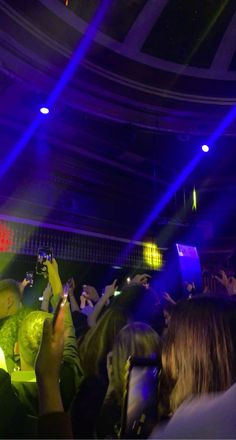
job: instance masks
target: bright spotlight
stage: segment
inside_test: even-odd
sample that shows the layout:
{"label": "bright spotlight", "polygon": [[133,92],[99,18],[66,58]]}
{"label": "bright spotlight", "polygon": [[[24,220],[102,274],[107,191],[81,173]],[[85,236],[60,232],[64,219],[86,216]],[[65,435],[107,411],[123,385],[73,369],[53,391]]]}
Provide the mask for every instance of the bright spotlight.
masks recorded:
{"label": "bright spotlight", "polygon": [[202,144],[202,151],[206,153],[209,152],[209,146],[204,144],[203,146]]}
{"label": "bright spotlight", "polygon": [[46,107],[41,107],[40,110],[41,113],[46,115],[47,114],[49,113],[49,109]]}

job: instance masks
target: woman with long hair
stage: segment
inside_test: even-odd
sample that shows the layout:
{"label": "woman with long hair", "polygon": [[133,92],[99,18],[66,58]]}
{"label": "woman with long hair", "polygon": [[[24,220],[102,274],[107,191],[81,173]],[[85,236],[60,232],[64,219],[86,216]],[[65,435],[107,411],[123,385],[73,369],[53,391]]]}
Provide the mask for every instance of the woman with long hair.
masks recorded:
{"label": "woman with long hair", "polygon": [[[107,364],[109,380],[109,384],[97,425],[97,436],[100,438],[117,438],[121,421],[122,409],[126,388],[126,376],[127,361],[130,357],[143,358],[155,358],[160,365],[161,353],[161,341],[159,335],[147,324],[140,322],[133,322],[122,328],[116,337],[113,345],[112,352],[108,354],[108,360]],[[158,393],[157,388],[155,393]]]}
{"label": "woman with long hair", "polygon": [[169,387],[169,410],[172,415],[184,400],[192,396],[198,396],[205,393],[225,391],[234,383],[236,376],[236,302],[225,297],[200,296],[181,302],[176,305],[172,315],[167,335],[163,347],[162,357],[163,375]]}

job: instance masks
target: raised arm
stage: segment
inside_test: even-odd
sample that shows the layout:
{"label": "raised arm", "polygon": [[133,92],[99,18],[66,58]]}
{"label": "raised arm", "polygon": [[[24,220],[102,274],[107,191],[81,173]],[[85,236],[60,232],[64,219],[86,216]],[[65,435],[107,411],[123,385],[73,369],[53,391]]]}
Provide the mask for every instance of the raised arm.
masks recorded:
{"label": "raised arm", "polygon": [[225,287],[227,294],[231,296],[236,294],[236,281],[235,277],[228,277],[225,272],[226,271],[221,270],[220,272],[220,276],[215,276],[215,278],[221,285]]}
{"label": "raised arm", "polygon": [[47,261],[43,264],[46,265],[48,270],[48,274],[50,285],[51,283],[52,291],[53,295],[58,295],[62,293],[63,288],[59,273],[58,269],[58,265],[55,259],[53,259],[52,262],[48,261]]}
{"label": "raised arm", "polygon": [[114,294],[115,291],[117,287],[116,285],[117,281],[117,279],[115,279],[111,285],[107,285],[105,288],[104,293],[95,306],[92,313],[88,316],[88,324],[91,328],[92,327],[96,324],[98,317],[100,314],[103,308],[109,300]]}
{"label": "raised arm", "polygon": [[43,292],[43,298],[41,306],[41,310],[48,312],[49,310],[49,305],[50,299],[52,295],[52,290],[51,285],[49,282]]}
{"label": "raised arm", "polygon": [[75,283],[73,278],[72,278],[68,281],[69,285],[69,289],[68,294],[70,302],[71,312],[80,312],[80,309],[77,301],[74,294],[75,290]]}
{"label": "raised arm", "polygon": [[70,420],[68,416],[64,411],[60,392],[59,381],[60,368],[62,359],[64,344],[64,326],[65,312],[64,308],[61,307],[54,329],[52,325],[52,320],[45,320],[41,344],[39,352],[36,360],[35,369],[37,379],[39,395],[39,409],[40,413],[38,431],[39,438],[73,438]]}
{"label": "raised arm", "polygon": [[64,308],[61,308],[54,329],[53,327],[52,320],[46,319],[44,323],[42,339],[40,348],[35,365],[35,369],[39,392],[40,415],[52,412],[62,412],[64,411],[60,393],[59,381],[60,367],[62,359],[64,346],[64,326],[65,312]]}

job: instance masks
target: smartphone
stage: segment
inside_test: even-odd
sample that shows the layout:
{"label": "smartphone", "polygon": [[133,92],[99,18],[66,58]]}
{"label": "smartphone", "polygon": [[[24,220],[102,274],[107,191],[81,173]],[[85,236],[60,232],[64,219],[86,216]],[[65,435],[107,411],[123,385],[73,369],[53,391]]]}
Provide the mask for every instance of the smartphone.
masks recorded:
{"label": "smartphone", "polygon": [[68,295],[68,291],[66,290],[64,290],[60,297],[53,316],[53,322],[52,320],[53,326],[54,329],[59,313],[60,309],[65,306],[65,305],[67,301]]}
{"label": "smartphone", "polygon": [[139,438],[141,439],[148,438],[157,422],[158,389],[158,384],[160,367],[157,358],[139,358],[131,357],[127,362],[127,376],[126,388],[123,403],[121,425],[120,438],[125,438],[134,439]]}
{"label": "smartphone", "polygon": [[36,268],[36,272],[38,275],[42,275],[46,277],[47,277],[48,273],[47,267],[42,263],[45,263],[47,261],[53,262],[52,261],[53,256],[52,249],[47,247],[43,247],[38,249],[37,258]]}
{"label": "smartphone", "polygon": [[34,274],[33,271],[29,271],[25,273],[27,274],[26,275],[25,277],[28,282],[29,280],[29,287],[31,287],[32,289],[34,282],[34,276],[33,278]]}
{"label": "smartphone", "polygon": [[68,279],[67,283],[66,283],[68,287],[68,291],[70,289],[74,289],[75,287],[75,282],[73,278],[69,278],[71,279]]}

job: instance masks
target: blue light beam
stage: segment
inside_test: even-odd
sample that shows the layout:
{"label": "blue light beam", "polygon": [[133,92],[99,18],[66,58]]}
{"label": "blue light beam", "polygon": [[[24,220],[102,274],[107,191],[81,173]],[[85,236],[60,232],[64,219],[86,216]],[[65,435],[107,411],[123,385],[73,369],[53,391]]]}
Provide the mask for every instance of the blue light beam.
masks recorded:
{"label": "blue light beam", "polygon": [[[56,101],[59,96],[70,80],[88,50],[93,39],[97,31],[112,0],[104,0],[96,13],[96,14],[91,24],[89,24],[85,34],[82,38],[61,77],[57,83],[46,101],[45,106],[50,109]],[[43,115],[39,113],[22,136],[9,153],[7,157],[3,162],[0,168],[0,178],[2,178],[22,152],[27,144],[30,140],[41,123]]]}
{"label": "blue light beam", "polygon": [[212,146],[220,137],[230,125],[234,120],[236,117],[236,106],[233,106],[217,128],[212,134],[208,140],[207,144],[210,146]]}
{"label": "blue light beam", "polygon": [[204,155],[203,151],[200,151],[187,165],[182,171],[175,181],[171,184],[169,188],[159,201],[155,205],[148,215],[146,219],[136,233],[132,240],[119,258],[116,263],[118,265],[122,265],[125,259],[127,259],[132,251],[135,242],[140,241],[144,238],[143,237],[149,228],[158,217],[165,208],[171,199],[187,178],[193,171],[197,166]]}
{"label": "blue light beam", "polygon": [[203,155],[202,151],[198,153],[184,169],[174,182],[173,182],[169,188],[159,201],[156,204],[152,210],[143,224],[137,232],[134,239],[135,241],[139,241],[143,236],[155,220],[161,213],[170,201],[176,192],[181,186],[196,167],[200,161]]}
{"label": "blue light beam", "polygon": [[19,156],[39,126],[43,116],[40,112],[37,117],[36,117],[23,135],[18,142],[12,149],[11,151],[3,162],[0,168],[0,178],[2,178]]}
{"label": "blue light beam", "polygon": [[46,106],[50,109],[52,105],[53,105],[60,94],[73,75],[78,66],[88,50],[96,34],[97,30],[100,25],[109,6],[112,0],[103,0],[103,1],[92,22],[88,27],[84,36],[78,46],[73,56],[69,62],[62,76],[56,85],[54,89],[46,102]]}

